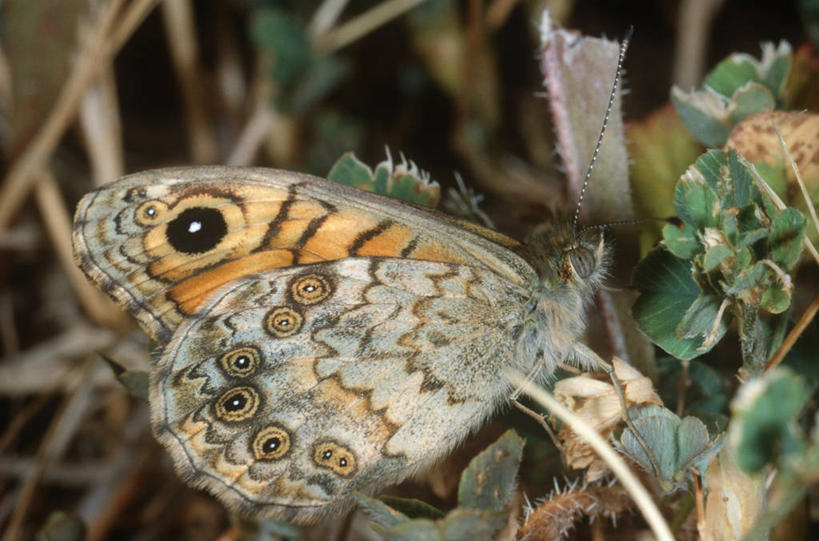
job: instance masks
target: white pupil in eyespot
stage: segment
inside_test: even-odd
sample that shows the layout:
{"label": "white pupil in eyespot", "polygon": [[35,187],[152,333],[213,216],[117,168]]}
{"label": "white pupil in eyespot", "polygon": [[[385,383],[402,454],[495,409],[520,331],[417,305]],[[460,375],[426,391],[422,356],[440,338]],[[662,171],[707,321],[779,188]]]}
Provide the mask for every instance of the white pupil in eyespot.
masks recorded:
{"label": "white pupil in eyespot", "polygon": [[188,228],[188,232],[191,233],[195,233],[201,230],[202,228],[202,222],[198,221],[193,221],[189,224]]}
{"label": "white pupil in eyespot", "polygon": [[311,285],[309,285],[305,287],[305,288],[307,292],[312,292],[316,290],[315,286]]}
{"label": "white pupil in eyespot", "polygon": [[152,217],[156,215],[156,210],[153,206],[149,207],[145,211],[147,215]]}

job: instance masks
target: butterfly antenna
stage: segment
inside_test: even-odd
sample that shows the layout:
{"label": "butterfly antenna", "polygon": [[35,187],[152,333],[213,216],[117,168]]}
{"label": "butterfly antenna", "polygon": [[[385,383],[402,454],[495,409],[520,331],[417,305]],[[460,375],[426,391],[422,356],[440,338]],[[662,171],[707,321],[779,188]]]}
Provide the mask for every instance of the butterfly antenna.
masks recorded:
{"label": "butterfly antenna", "polygon": [[629,26],[621,43],[616,71],[601,129],[586,173],[578,199],[572,222],[573,233],[577,234],[577,226],[582,204],[586,190],[587,190],[593,167],[599,152],[616,95],[617,89],[620,82],[621,71],[625,56],[633,31],[633,26]]}

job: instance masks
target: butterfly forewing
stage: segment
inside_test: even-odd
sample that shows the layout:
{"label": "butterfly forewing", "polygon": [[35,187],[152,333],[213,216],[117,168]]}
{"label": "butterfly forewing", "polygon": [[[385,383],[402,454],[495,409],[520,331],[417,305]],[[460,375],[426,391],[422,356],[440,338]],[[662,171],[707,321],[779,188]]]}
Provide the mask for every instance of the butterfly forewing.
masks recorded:
{"label": "butterfly forewing", "polygon": [[74,223],[74,247],[77,261],[87,275],[132,313],[152,337],[165,344],[179,324],[205,304],[208,298],[222,287],[248,275],[272,269],[359,256],[388,257],[457,263],[487,269],[520,288],[537,279],[532,267],[516,253],[522,246],[508,237],[387,198],[363,192],[314,177],[281,170],[226,167],[201,167],[158,170],[134,174],[86,195],[78,206]]}

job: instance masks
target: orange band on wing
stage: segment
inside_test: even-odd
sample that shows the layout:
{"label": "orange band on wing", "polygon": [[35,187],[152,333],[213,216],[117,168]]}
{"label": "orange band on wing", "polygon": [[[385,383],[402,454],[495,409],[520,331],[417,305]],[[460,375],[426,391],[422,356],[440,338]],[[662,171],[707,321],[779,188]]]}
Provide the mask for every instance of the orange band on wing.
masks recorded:
{"label": "orange band on wing", "polygon": [[[232,281],[271,269],[289,266],[293,264],[294,254],[293,250],[285,249],[280,249],[251,254],[228,262],[189,278],[179,283],[168,290],[168,298],[174,302],[180,311],[186,314],[193,314],[215,290]],[[311,254],[305,254],[306,259]]]}

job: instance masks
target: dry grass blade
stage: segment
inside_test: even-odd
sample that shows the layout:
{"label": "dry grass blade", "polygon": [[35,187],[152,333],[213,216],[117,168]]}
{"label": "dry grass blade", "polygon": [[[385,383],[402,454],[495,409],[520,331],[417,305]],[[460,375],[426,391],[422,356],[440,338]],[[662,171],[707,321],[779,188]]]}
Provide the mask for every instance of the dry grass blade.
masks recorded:
{"label": "dry grass blade", "polygon": [[71,390],[62,403],[59,410],[52,419],[48,429],[38,449],[34,466],[30,469],[17,498],[17,504],[4,534],[3,541],[14,541],[21,538],[21,528],[29,507],[33,500],[34,492],[45,469],[54,460],[60,456],[81,422],[91,402],[92,379],[87,376],[95,361],[91,358],[75,371],[71,380]]}
{"label": "dry grass blade", "polygon": [[124,16],[119,17],[125,0],[111,0],[99,18],[90,38],[80,54],[48,117],[31,142],[9,169],[0,187],[0,229],[7,228],[36,180],[35,174],[43,168],[69,124],[74,118],[85,91],[103,67],[109,65],[109,60],[121,46],[158,0],[141,0],[130,5]]}
{"label": "dry grass blade", "polygon": [[208,119],[207,109],[205,103],[202,84],[203,76],[200,69],[198,48],[195,35],[195,24],[192,4],[190,0],[163,1],[161,8],[172,61],[176,72],[184,107],[191,155],[194,162],[200,164],[215,163],[219,157],[218,147]]}
{"label": "dry grass blade", "polygon": [[819,310],[819,294],[817,294],[800,319],[794,327],[788,334],[779,348],[766,364],[764,372],[768,372],[781,363],[787,354],[810,323],[814,318]]}
{"label": "dry grass blade", "polygon": [[[773,202],[777,209],[782,210],[788,207],[776,193],[768,184],[766,180],[761,176],[753,165],[744,158],[740,157],[740,162],[751,172],[752,176],[760,189],[768,195]],[[815,260],[819,265],[819,253],[810,240],[807,235],[803,235],[803,244]]]}
{"label": "dry grass blade", "polygon": [[674,538],[666,521],[647,491],[616,451],[591,427],[571,412],[545,391],[533,385],[521,374],[513,372],[508,374],[509,379],[512,384],[518,387],[557,417],[563,422],[570,426],[573,431],[585,439],[606,463],[634,500],[654,534],[659,541],[673,541]]}
{"label": "dry grass blade", "polygon": [[773,126],[776,133],[782,149],[794,173],[797,183],[799,186],[809,212],[813,221],[814,227],[819,231],[819,217],[817,217],[816,209],[796,163],[791,153],[777,124],[774,121]]}
{"label": "dry grass blade", "polygon": [[96,82],[87,89],[82,100],[79,119],[94,179],[94,185],[99,186],[118,178],[124,174],[124,157],[122,139],[122,129],[117,98],[116,82],[112,67],[109,65],[100,75]]}
{"label": "dry grass blade", "polygon": [[318,50],[327,53],[340,49],[354,42],[420,4],[426,0],[386,0],[350,21],[335,29],[329,31],[318,39],[316,45]]}
{"label": "dry grass blade", "polygon": [[71,245],[71,217],[60,194],[56,181],[51,173],[44,171],[33,177],[38,179],[35,188],[36,201],[60,262],[77,296],[88,314],[94,322],[111,327],[123,327],[127,319],[123,312],[109,299],[90,284],[74,262]]}

